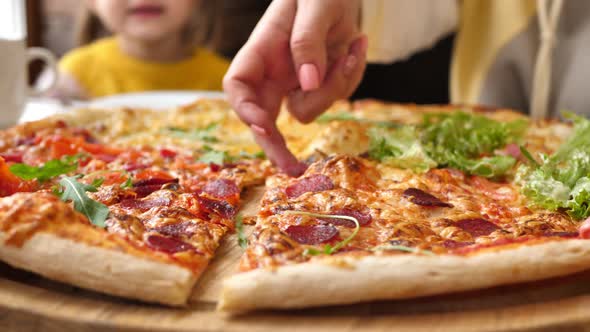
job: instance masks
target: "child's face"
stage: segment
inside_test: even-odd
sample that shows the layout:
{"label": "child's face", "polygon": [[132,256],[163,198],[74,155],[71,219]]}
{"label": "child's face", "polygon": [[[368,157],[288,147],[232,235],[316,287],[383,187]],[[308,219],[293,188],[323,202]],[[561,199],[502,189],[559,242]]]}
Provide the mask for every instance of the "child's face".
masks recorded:
{"label": "child's face", "polygon": [[194,14],[195,7],[199,4],[200,0],[90,0],[90,6],[93,11],[110,30],[115,33],[123,36],[145,41],[158,41],[179,34],[192,18]]}

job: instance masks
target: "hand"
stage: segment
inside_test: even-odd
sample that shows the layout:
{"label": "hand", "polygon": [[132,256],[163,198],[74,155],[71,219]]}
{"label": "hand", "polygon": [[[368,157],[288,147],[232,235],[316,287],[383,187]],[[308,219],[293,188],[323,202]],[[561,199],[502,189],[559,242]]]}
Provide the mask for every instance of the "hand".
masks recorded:
{"label": "hand", "polygon": [[232,105],[242,120],[250,126],[256,140],[273,163],[290,175],[300,175],[304,168],[287,148],[284,138],[277,128],[276,123],[282,101],[286,96],[288,110],[298,120],[305,123],[311,122],[337,99],[349,97],[359,84],[365,67],[366,59],[367,39],[359,33],[358,20],[360,12],[360,0],[274,0],[260,21],[248,41],[235,57],[224,79],[224,88]]}

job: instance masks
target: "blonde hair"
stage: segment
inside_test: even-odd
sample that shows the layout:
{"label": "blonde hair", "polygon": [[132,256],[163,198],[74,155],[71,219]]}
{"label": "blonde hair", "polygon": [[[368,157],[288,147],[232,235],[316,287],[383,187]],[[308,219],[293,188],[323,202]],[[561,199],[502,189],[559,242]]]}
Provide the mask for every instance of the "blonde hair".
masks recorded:
{"label": "blonde hair", "polygon": [[[195,10],[192,18],[182,32],[183,38],[187,43],[191,43],[195,46],[203,45],[209,43],[216,30],[218,21],[217,17],[220,11],[218,1],[205,0],[200,2],[199,6]],[[75,46],[82,46],[90,43],[97,39],[110,35],[109,31],[97,16],[86,6],[82,6],[79,14],[76,20],[75,33]]]}

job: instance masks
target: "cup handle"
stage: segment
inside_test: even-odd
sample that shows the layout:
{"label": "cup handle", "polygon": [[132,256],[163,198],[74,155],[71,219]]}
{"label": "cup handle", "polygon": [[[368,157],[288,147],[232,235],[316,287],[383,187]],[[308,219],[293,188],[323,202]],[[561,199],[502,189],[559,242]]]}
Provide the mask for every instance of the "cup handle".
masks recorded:
{"label": "cup handle", "polygon": [[41,88],[33,86],[29,88],[29,95],[34,96],[39,96],[46,92],[50,90],[56,85],[58,78],[57,61],[53,54],[48,50],[43,48],[37,47],[27,48],[27,64],[36,59],[44,61],[51,73],[51,80],[49,84],[45,87]]}

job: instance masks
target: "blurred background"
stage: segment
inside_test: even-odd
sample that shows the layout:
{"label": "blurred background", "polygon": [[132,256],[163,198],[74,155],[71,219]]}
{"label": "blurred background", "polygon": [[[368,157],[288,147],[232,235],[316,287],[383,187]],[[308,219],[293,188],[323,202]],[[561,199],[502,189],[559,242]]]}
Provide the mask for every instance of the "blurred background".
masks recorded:
{"label": "blurred background", "polygon": [[[440,41],[434,48],[418,53],[409,59],[389,65],[369,65],[362,83],[354,95],[353,99],[366,98],[376,98],[390,101],[424,103],[448,103],[450,57],[453,45],[454,35]],[[60,56],[79,45],[80,37],[84,32],[78,23],[82,20],[84,1],[74,0],[26,0],[28,40],[29,46],[40,46],[50,49],[55,55]],[[267,0],[216,0],[216,20],[206,38],[209,47],[231,60],[247,38],[271,1]],[[34,81],[41,72],[40,64],[33,63],[30,69],[30,80]],[[94,36],[107,36],[107,31],[91,31]]]}

